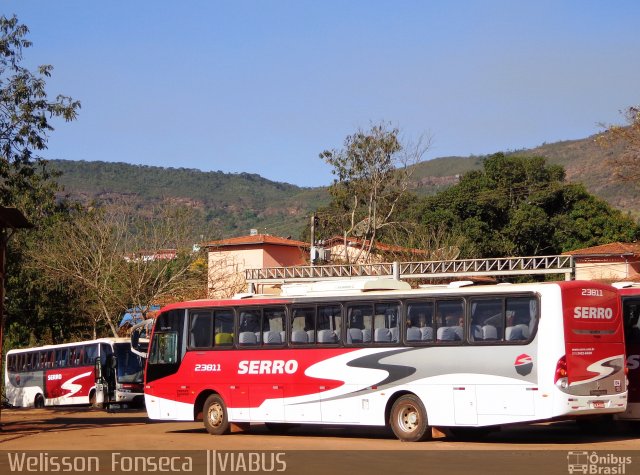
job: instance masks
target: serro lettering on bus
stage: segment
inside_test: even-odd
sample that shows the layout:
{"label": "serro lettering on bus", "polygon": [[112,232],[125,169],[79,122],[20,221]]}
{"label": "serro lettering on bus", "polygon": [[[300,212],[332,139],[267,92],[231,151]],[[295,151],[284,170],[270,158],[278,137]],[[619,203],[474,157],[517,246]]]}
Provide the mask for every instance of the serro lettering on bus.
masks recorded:
{"label": "serro lettering on bus", "polygon": [[593,307],[574,307],[574,319],[602,319],[611,320],[613,317],[613,311],[611,308]]}
{"label": "serro lettering on bus", "polygon": [[292,374],[296,372],[298,368],[298,362],[295,360],[244,360],[239,362],[238,367],[238,374]]}

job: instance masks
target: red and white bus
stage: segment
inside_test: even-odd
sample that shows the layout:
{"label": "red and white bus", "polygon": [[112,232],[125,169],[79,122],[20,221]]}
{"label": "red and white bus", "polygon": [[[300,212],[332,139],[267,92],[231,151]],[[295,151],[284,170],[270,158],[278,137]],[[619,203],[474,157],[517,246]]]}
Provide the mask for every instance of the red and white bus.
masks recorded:
{"label": "red and white bus", "polygon": [[[8,404],[15,407],[42,407],[49,406],[103,403],[124,406],[143,404],[143,362],[139,356],[131,352],[131,344],[129,338],[103,338],[95,340],[25,349],[15,349],[7,352],[5,364],[5,388]],[[98,381],[96,381],[96,371],[98,367]]]}
{"label": "red and white bus", "polygon": [[593,282],[575,281],[551,283],[472,286],[450,285],[411,289],[408,283],[386,279],[355,280],[284,286],[282,296],[241,296],[237,299],[192,301],[167,305],[157,316],[149,344],[144,386],[146,406],[150,419],[203,421],[209,434],[228,433],[230,423],[265,422],[271,429],[299,423],[390,426],[400,440],[417,441],[431,436],[430,427],[450,428],[453,433],[506,424],[624,412],[627,401],[624,344],[619,295],[614,287]]}
{"label": "red and white bus", "polygon": [[626,348],[628,376],[628,390],[629,396],[627,409],[624,413],[616,415],[616,418],[623,420],[640,420],[640,303],[640,283],[628,282],[621,282],[612,284],[619,289],[621,297],[623,320]]}

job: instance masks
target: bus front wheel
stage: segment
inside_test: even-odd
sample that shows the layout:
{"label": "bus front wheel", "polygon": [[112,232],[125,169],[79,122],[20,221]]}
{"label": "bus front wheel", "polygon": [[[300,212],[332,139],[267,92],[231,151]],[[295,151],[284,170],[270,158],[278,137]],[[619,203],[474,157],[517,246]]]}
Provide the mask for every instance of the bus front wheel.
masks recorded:
{"label": "bus front wheel", "polygon": [[418,397],[412,394],[407,394],[397,399],[392,407],[390,415],[390,425],[396,437],[402,441],[413,442],[425,440],[430,436],[426,410]]}
{"label": "bus front wheel", "polygon": [[45,404],[44,397],[43,398],[42,394],[37,394],[34,400],[34,408],[44,408]]}
{"label": "bus front wheel", "polygon": [[208,433],[214,435],[221,435],[229,432],[229,424],[226,406],[222,398],[216,394],[212,394],[206,399],[204,407],[204,425]]}

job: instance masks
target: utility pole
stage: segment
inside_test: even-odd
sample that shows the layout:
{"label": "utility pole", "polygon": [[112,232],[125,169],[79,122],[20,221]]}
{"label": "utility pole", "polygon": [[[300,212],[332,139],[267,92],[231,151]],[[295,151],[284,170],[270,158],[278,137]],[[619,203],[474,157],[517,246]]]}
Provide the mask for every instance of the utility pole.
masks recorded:
{"label": "utility pole", "polygon": [[315,236],[316,231],[315,227],[318,221],[318,219],[315,212],[311,215],[310,236],[310,262],[313,266],[316,262],[318,257],[317,254],[317,250],[315,244],[316,241]]}

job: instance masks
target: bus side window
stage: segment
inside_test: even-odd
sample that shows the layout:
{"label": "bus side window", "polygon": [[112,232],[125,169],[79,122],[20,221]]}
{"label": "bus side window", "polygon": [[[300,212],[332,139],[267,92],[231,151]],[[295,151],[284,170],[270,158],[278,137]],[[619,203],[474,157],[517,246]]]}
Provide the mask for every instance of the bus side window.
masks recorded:
{"label": "bus side window", "polygon": [[68,366],[76,366],[77,364],[77,360],[76,355],[77,347],[73,347],[68,350]]}
{"label": "bus side window", "polygon": [[318,345],[327,344],[334,344],[339,342],[341,338],[340,339],[342,325],[341,306],[336,304],[326,305],[318,306],[317,311],[317,319],[316,324],[317,328],[316,339]]}
{"label": "bus side window", "polygon": [[288,340],[294,345],[311,343],[315,342],[315,307],[306,307],[302,308],[294,307],[291,312],[291,333]]}
{"label": "bus side window", "polygon": [[[262,340],[261,308],[255,308],[253,309],[245,309],[240,312],[238,331],[238,341],[240,345],[260,345]],[[250,336],[252,332],[254,336]]]}
{"label": "bus side window", "polygon": [[189,347],[194,348],[209,348],[213,346],[213,317],[211,311],[191,311],[190,316]]}
{"label": "bus side window", "polygon": [[80,350],[79,359],[79,364],[82,365],[86,365],[91,363],[88,361],[87,360],[86,347],[84,346],[82,346]]}
{"label": "bus side window", "polygon": [[407,313],[406,332],[406,341],[411,342],[432,342],[434,339],[433,318],[434,310],[434,305],[432,301],[421,301],[419,302],[411,302],[408,307]]}
{"label": "bus side window", "polygon": [[45,351],[42,351],[38,353],[38,358],[37,369],[41,370],[45,368],[46,361],[46,357],[47,355]]}
{"label": "bus side window", "polygon": [[437,321],[436,340],[447,342],[464,340],[465,329],[464,304],[462,300],[454,299],[456,300],[441,300],[436,302],[437,314]]}
{"label": "bus side window", "polygon": [[67,350],[65,349],[57,349],[56,352],[56,367],[66,367],[67,365]]}
{"label": "bus side window", "polygon": [[529,339],[533,333],[537,317],[537,304],[534,298],[506,298],[506,317],[505,340],[510,341],[525,341]]}
{"label": "bus side window", "polygon": [[399,305],[396,303],[383,303],[375,305],[374,336],[374,343],[385,343],[398,342],[399,332],[398,323]]}
{"label": "bus side window", "polygon": [[112,349],[110,345],[105,343],[101,343],[100,346],[100,360],[102,365],[105,366],[107,361],[107,356],[113,353]]}
{"label": "bus side window", "polygon": [[373,304],[357,304],[349,307],[347,311],[348,319],[347,317],[346,340],[346,344],[361,344],[371,342],[373,323],[374,323]]}
{"label": "bus side window", "polygon": [[98,345],[96,344],[90,344],[92,345],[87,345],[85,348],[85,354],[86,364],[87,364],[91,365],[95,363],[95,360],[98,356]]}
{"label": "bus side window", "polygon": [[264,325],[263,330],[263,341],[265,345],[281,345],[286,341],[285,332],[285,307],[268,307],[264,309],[264,316],[263,321]]}
{"label": "bus side window", "polygon": [[214,311],[214,330],[215,334],[214,339],[214,346],[217,347],[233,346],[233,324],[234,316],[231,310],[223,309],[225,310],[218,310]]}

